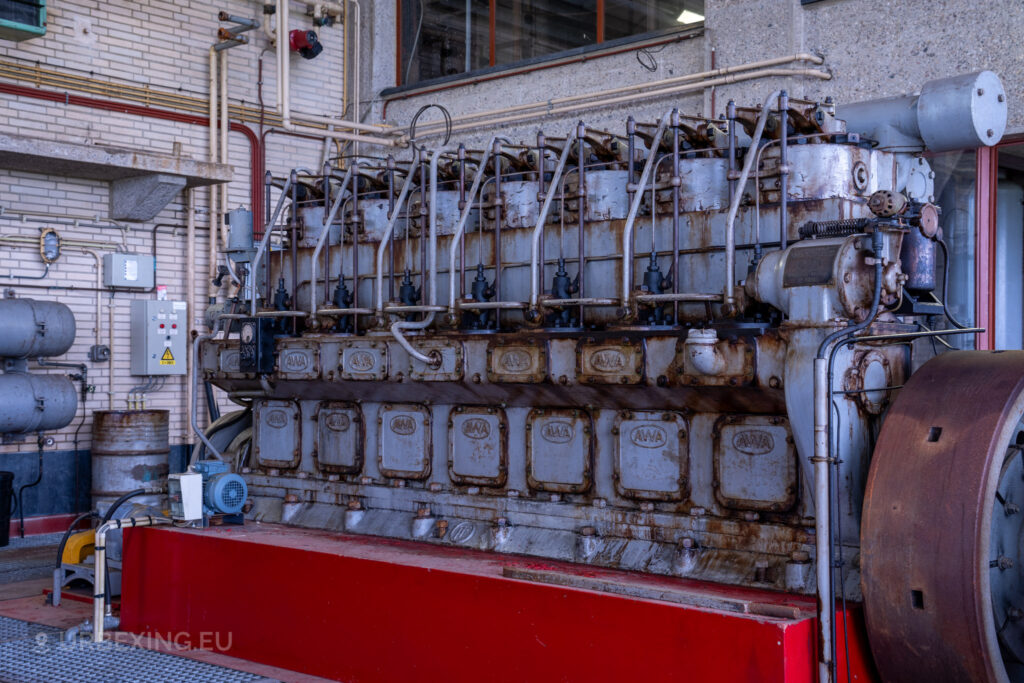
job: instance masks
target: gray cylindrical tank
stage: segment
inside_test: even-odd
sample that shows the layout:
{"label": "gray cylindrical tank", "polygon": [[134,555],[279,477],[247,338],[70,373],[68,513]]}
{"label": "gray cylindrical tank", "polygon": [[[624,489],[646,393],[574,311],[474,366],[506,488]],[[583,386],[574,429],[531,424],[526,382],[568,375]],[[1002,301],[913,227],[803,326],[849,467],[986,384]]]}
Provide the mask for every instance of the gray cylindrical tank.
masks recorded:
{"label": "gray cylindrical tank", "polygon": [[0,357],[17,358],[58,356],[65,353],[74,343],[76,328],[74,316],[69,308],[62,303],[29,299],[7,298],[0,301]]}
{"label": "gray cylindrical tank", "polygon": [[19,434],[60,429],[70,424],[76,414],[78,395],[74,382],[65,375],[30,374],[19,372],[0,373],[0,434]]}
{"label": "gray cylindrical tank", "polygon": [[919,94],[881,99],[840,106],[836,115],[847,122],[847,131],[866,135],[878,141],[882,148],[908,148],[924,146],[935,152],[990,146],[998,143],[1006,129],[1007,103],[1005,92],[998,76],[990,71],[981,71],[926,82]]}
{"label": "gray cylindrical tank", "polygon": [[[139,488],[165,485],[169,469],[168,410],[137,410],[133,411],[96,411],[93,415],[92,446],[92,493],[94,506],[102,515],[118,497]],[[134,504],[159,505],[163,496],[158,494],[147,494],[131,499]]]}

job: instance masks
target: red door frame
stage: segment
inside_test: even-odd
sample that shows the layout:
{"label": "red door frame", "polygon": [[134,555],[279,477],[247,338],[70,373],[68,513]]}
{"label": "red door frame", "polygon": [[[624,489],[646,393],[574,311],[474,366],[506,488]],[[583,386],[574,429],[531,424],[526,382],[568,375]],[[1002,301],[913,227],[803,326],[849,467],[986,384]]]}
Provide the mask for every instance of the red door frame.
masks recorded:
{"label": "red door frame", "polygon": [[976,232],[976,274],[975,293],[976,326],[985,328],[985,332],[976,337],[977,348],[983,350],[994,349],[995,329],[1002,322],[995,319],[996,237],[998,174],[998,148],[1006,146],[1024,144],[1024,135],[1015,135],[1004,139],[995,146],[978,148],[976,156],[975,228]]}

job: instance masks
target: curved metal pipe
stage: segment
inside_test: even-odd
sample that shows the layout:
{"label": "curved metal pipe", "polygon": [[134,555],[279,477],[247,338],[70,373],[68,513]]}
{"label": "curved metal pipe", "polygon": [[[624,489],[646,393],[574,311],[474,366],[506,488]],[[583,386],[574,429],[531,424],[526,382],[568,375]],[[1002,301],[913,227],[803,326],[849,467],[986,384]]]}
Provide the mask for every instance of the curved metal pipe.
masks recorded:
{"label": "curved metal pipe", "polygon": [[735,222],[740,202],[743,196],[746,183],[755,160],[759,156],[757,150],[768,117],[771,111],[771,103],[781,95],[781,90],[775,90],[766,99],[761,113],[758,119],[737,185],[729,210],[726,229],[726,281],[723,296],[726,308],[734,308],[736,303],[735,288]]}
{"label": "curved metal pipe", "polygon": [[[659,147],[674,110],[669,110],[661,117],[640,177],[636,185],[636,190],[633,196],[623,229],[622,246],[622,262],[621,303],[624,307],[628,306],[632,289],[633,247],[633,231],[636,219],[643,196],[643,190],[652,174]],[[652,213],[656,209],[652,206]]]}
{"label": "curved metal pipe", "polygon": [[345,190],[354,174],[354,169],[360,168],[360,162],[355,162],[349,166],[345,173],[334,204],[330,208],[329,215],[325,215],[323,223],[323,229],[312,254],[311,259],[310,300],[310,310],[309,317],[311,321],[315,318],[317,310],[316,299],[317,270],[318,256],[328,238],[331,226],[343,202]]}
{"label": "curved metal pipe", "polygon": [[[555,195],[554,189],[558,186],[572,147],[573,132],[566,135],[564,145],[539,213],[538,219],[531,236],[531,287],[530,304],[531,308],[537,308],[541,286],[542,270],[540,262],[540,247],[544,228],[551,205]],[[543,162],[541,162],[541,176],[543,173]]]}
{"label": "curved metal pipe", "polygon": [[457,247],[463,238],[467,221],[472,210],[477,193],[480,191],[487,164],[497,136],[492,136],[484,148],[483,156],[480,160],[476,174],[465,200],[464,206],[450,244],[449,263],[449,312],[453,314],[456,306],[456,263],[458,252]]}
{"label": "curved metal pipe", "polygon": [[375,309],[378,316],[382,316],[384,307],[383,284],[383,270],[384,252],[390,241],[402,207],[410,189],[415,172],[415,159],[411,164],[405,180],[393,208],[376,254],[376,272],[375,276],[376,288],[376,305]]}

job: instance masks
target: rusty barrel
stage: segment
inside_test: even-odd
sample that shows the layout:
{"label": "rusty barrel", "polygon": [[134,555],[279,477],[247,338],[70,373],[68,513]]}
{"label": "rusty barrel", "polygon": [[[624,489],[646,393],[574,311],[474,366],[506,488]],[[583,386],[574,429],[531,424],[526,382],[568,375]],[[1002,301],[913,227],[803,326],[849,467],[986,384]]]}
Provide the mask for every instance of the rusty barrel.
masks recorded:
{"label": "rusty barrel", "polygon": [[[93,420],[91,458],[92,464],[92,493],[94,509],[103,515],[116,498],[141,487],[166,485],[166,479],[169,469],[169,445],[168,434],[169,410],[132,410],[128,411],[95,411]],[[145,494],[132,499],[132,503],[158,505],[163,497],[159,494]]]}

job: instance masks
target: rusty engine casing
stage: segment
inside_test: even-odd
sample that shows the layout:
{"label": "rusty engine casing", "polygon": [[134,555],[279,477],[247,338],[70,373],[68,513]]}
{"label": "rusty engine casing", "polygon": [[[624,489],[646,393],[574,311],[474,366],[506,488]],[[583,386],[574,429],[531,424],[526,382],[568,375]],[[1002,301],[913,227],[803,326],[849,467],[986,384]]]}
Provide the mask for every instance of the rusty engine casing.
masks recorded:
{"label": "rusty engine casing", "polygon": [[[799,592],[813,593],[814,501],[809,493],[812,417],[810,367],[819,344],[829,333],[870,315],[874,257],[885,260],[882,305],[896,304],[905,275],[900,269],[901,244],[911,222],[872,215],[867,200],[875,191],[905,192],[911,156],[880,150],[846,132],[827,104],[794,103],[786,118],[786,157],[776,113],[772,144],[753,150],[743,131],[760,110],[737,114],[733,160],[714,120],[669,124],[652,136],[582,131],[558,145],[497,146],[497,154],[439,149],[435,171],[427,155],[411,162],[348,169],[350,191],[327,228],[323,218],[347,187],[310,177],[309,201],[273,230],[265,262],[254,264],[235,311],[273,340],[261,354],[273,356],[261,372],[232,328],[200,344],[201,375],[249,407],[252,425],[225,449],[249,484],[253,519]],[[856,557],[860,503],[869,460],[871,427],[910,368],[907,347],[856,344],[837,352],[836,373],[851,388],[836,398],[839,432],[842,534],[850,595],[858,595]],[[739,194],[734,228],[736,277],[728,283],[729,199]],[[744,153],[761,157],[747,183],[737,181]],[[898,317],[882,314],[872,329],[907,330]],[[928,203],[928,184],[910,202]]]}

